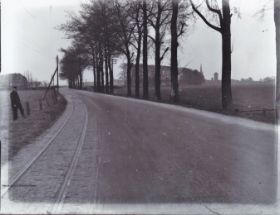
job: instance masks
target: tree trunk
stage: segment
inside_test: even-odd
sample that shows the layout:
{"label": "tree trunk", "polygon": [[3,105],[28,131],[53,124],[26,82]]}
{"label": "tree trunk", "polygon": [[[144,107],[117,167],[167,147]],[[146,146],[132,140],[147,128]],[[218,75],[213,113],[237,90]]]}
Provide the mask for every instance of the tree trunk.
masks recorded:
{"label": "tree trunk", "polygon": [[92,48],[92,65],[93,69],[94,83],[93,88],[95,92],[96,90],[97,81],[96,66],[96,62],[94,50]]}
{"label": "tree trunk", "polygon": [[110,94],[113,94],[114,92],[114,84],[113,69],[113,64],[111,56],[109,56],[108,59],[109,70],[110,82]]}
{"label": "tree trunk", "polygon": [[[142,35],[140,31],[138,34],[139,34],[137,44],[137,52],[135,68],[135,97],[139,98],[139,81],[140,83],[139,70],[140,59],[141,51],[141,47]],[[141,29],[139,30],[141,31]]]}
{"label": "tree trunk", "polygon": [[96,90],[96,77],[97,79],[96,74],[96,70],[94,67],[93,72],[94,79],[93,88],[95,92]]}
{"label": "tree trunk", "polygon": [[131,95],[131,65],[132,67],[131,62],[130,55],[128,55],[127,58],[127,96],[130,97]]}
{"label": "tree trunk", "polygon": [[149,95],[149,91],[148,86],[149,86],[148,71],[148,50],[147,46],[148,36],[147,19],[147,8],[146,1],[144,0],[143,3],[143,97],[144,99],[148,99]]}
{"label": "tree trunk", "polygon": [[80,84],[79,89],[82,89],[83,87],[83,74],[81,70],[79,76],[80,80]]}
{"label": "tree trunk", "polygon": [[230,35],[222,35],[222,103],[223,109],[227,109],[232,102],[231,82],[231,47],[230,42],[231,40]]}
{"label": "tree trunk", "polygon": [[97,70],[97,74],[96,83],[97,81],[96,86],[96,91],[99,92],[100,92],[100,84],[101,86],[100,81],[100,67],[98,63]]}
{"label": "tree trunk", "polygon": [[274,18],[276,34],[276,105],[278,105],[280,100],[280,1],[278,0],[274,0]]}
{"label": "tree trunk", "polygon": [[104,92],[104,60],[103,53],[101,53],[100,61],[100,65],[101,79],[101,92]]}
{"label": "tree trunk", "polygon": [[79,80],[77,76],[75,79],[75,89],[78,89],[79,87]]}
{"label": "tree trunk", "polygon": [[106,93],[109,93],[109,74],[108,59],[108,54],[106,50],[105,55],[105,79],[106,83],[105,90]]}
{"label": "tree trunk", "polygon": [[178,7],[178,1],[174,0],[173,0],[172,4],[172,8],[171,27],[171,101],[175,103],[177,103],[179,99],[178,80],[178,63],[177,56],[178,40],[177,27]]}
{"label": "tree trunk", "polygon": [[231,29],[230,31],[231,23],[231,18],[229,0],[223,0],[223,17],[221,29],[222,39],[222,105],[223,109],[227,109],[232,102],[231,81]]}
{"label": "tree trunk", "polygon": [[157,100],[161,100],[161,94],[160,89],[161,81],[160,72],[161,68],[161,64],[160,47],[161,49],[160,34],[159,29],[156,29],[155,35],[156,33],[155,40],[155,95]]}
{"label": "tree trunk", "polygon": [[96,59],[97,59],[97,92],[101,92],[101,66],[100,61],[101,61],[100,57],[101,59],[101,55],[100,46],[98,50],[98,55]]}

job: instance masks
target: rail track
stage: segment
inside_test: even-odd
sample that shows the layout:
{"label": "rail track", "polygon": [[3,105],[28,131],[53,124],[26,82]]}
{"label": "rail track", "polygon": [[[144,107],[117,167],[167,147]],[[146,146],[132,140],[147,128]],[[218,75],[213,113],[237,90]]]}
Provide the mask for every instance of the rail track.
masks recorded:
{"label": "rail track", "polygon": [[[80,132],[77,144],[75,147],[75,151],[71,160],[68,166],[62,182],[60,186],[56,196],[54,199],[54,203],[51,209],[50,208],[50,213],[55,213],[61,209],[64,200],[66,196],[67,191],[67,187],[69,187],[72,176],[74,172],[79,159],[79,156],[81,152],[85,139],[88,121],[88,111],[86,107],[84,107],[85,111],[85,114],[82,127],[82,131]],[[57,131],[41,150],[37,153],[35,157],[31,160],[14,176],[9,180],[10,182],[8,186],[1,190],[1,199],[5,198],[11,188],[12,189],[21,178],[28,173],[28,172],[44,153],[47,152],[50,147],[55,140],[63,130],[68,123],[75,109],[74,104],[71,110],[60,127]]]}
{"label": "rail track", "polygon": [[59,213],[63,205],[64,200],[66,196],[67,190],[67,189],[70,185],[73,174],[79,159],[79,156],[85,141],[86,132],[88,123],[88,112],[86,108],[85,109],[85,118],[82,131],[77,144],[76,149],[68,169],[63,181],[63,182],[60,187],[55,203],[52,209],[51,208],[51,213],[53,214]]}

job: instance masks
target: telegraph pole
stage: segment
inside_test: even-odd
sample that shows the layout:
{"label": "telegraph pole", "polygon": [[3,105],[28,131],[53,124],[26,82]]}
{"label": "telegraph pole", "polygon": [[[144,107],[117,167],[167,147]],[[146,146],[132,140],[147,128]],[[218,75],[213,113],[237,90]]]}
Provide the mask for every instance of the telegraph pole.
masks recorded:
{"label": "telegraph pole", "polygon": [[[58,66],[59,60],[57,55],[56,60],[56,68],[52,76],[48,86],[44,94],[43,100],[46,99],[47,92],[48,92],[50,88],[53,88],[55,93],[58,93],[59,89],[59,79]],[[57,74],[57,82],[55,87],[55,77]],[[55,88],[57,88],[57,91],[55,91]]]}
{"label": "telegraph pole", "polygon": [[59,62],[59,59],[57,55],[56,59],[57,67],[56,66],[57,80],[57,94],[59,91],[59,71],[58,73],[59,69],[59,64],[58,66]]}

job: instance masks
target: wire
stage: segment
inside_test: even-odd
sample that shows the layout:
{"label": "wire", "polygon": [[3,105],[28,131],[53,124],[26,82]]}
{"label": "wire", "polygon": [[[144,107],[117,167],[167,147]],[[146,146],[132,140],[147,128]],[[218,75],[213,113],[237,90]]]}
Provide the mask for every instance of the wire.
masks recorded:
{"label": "wire", "polygon": [[31,43],[27,43],[27,42],[20,38],[15,38],[18,40],[22,40],[18,42],[20,42],[20,43],[16,45],[20,45],[19,44],[24,46],[30,50],[32,50],[32,51],[37,53],[38,54],[39,54],[43,57],[45,58],[53,61],[53,58],[49,57],[51,56],[48,56],[41,51],[35,47],[34,46],[32,47]]}
{"label": "wire", "polygon": [[28,15],[34,19],[37,17],[35,16],[28,10],[27,10],[22,1],[23,0],[20,0],[21,5],[24,10]]}

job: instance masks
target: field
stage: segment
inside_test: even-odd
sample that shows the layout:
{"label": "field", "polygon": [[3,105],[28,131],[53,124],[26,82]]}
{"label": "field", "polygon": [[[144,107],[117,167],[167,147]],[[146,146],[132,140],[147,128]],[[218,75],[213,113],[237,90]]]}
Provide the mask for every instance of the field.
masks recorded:
{"label": "field", "polygon": [[[37,137],[41,134],[48,128],[52,125],[65,108],[66,104],[66,100],[61,96],[59,96],[56,102],[53,96],[53,93],[48,93],[47,100],[42,102],[42,110],[40,110],[40,105],[39,101],[44,95],[44,90],[26,90],[22,91],[18,91],[23,106],[25,111],[25,119],[19,113],[19,119],[15,121],[12,120],[12,112],[10,106],[9,95],[8,91],[1,91],[2,98],[6,97],[5,101],[1,104],[1,113],[5,109],[6,115],[4,124],[2,121],[2,128],[8,129],[8,135],[6,136],[6,140],[8,137],[9,147],[5,146],[5,141],[2,141],[3,148],[8,148],[9,152],[9,159],[15,155],[21,148],[30,143]],[[28,101],[30,108],[30,115],[27,115],[27,108],[26,104]],[[2,108],[4,106],[6,108]]]}
{"label": "field", "polygon": [[[232,115],[269,123],[276,123],[276,115],[274,109],[274,105],[275,87],[271,84],[266,84],[256,83],[254,84],[232,85],[233,102],[232,106],[226,111],[222,110],[221,103],[221,91],[219,85],[209,85],[187,86],[180,89],[180,101],[178,105],[200,109],[214,112],[218,112],[223,114]],[[170,103],[170,87],[162,87],[162,102],[166,103]],[[116,95],[126,96],[126,88],[119,88],[115,90]],[[149,91],[150,95],[150,100],[155,100],[154,95],[154,89],[150,87]]]}

